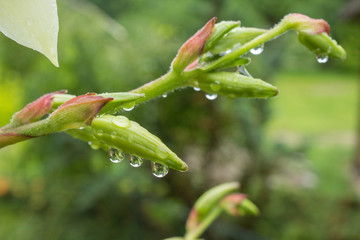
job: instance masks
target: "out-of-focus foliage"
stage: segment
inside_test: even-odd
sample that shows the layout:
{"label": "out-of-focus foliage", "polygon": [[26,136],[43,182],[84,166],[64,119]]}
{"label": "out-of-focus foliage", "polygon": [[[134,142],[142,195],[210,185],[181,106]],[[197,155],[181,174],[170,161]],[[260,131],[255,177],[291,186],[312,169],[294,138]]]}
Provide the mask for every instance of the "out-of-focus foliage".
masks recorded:
{"label": "out-of-focus foliage", "polygon": [[[297,108],[296,104],[276,104],[281,98],[282,91],[298,91],[289,83],[280,90],[279,100],[233,100],[226,98],[208,101],[203,94],[189,89],[171,94],[165,99],[156,99],[133,110],[126,115],[154,132],[188,164],[190,169],[187,173],[170,172],[164,179],[153,178],[149,164],[135,170],[124,162],[118,165],[110,163],[105,152],[91,150],[89,146],[62,133],[6,147],[0,151],[0,238],[5,239],[157,239],[183,234],[187,215],[195,200],[210,186],[226,181],[240,181],[243,185],[242,192],[249,194],[262,211],[259,218],[238,220],[223,217],[212,226],[204,237],[210,239],[357,239],[360,205],[351,187],[347,171],[353,144],[351,121],[332,125],[319,136],[315,123],[309,124],[308,132],[292,131],[291,125],[283,129],[275,121],[296,122],[297,118],[286,114]],[[299,12],[313,17],[327,19],[332,29],[331,35],[350,53],[345,62],[333,61],[319,66],[314,55],[297,42],[295,32],[266,44],[263,55],[254,57],[250,67],[255,76],[276,83],[275,73],[281,70],[293,71],[295,87],[304,72],[336,72],[339,79],[354,84],[343,72],[354,74],[359,67],[358,23],[346,22],[338,16],[345,2],[339,0],[293,1],[234,1],[198,1],[92,0],[97,5],[89,5],[85,2],[59,0],[60,31],[59,36],[59,68],[55,68],[42,55],[20,46],[0,35],[0,124],[7,124],[12,114],[25,104],[48,92],[64,89],[75,95],[93,92],[128,91],[155,78],[166,72],[172,59],[183,42],[212,17],[216,16],[221,20],[241,20],[243,26],[269,28],[289,12]],[[337,93],[342,83],[325,91],[327,83],[325,79],[319,87],[305,90],[316,92],[315,96],[343,100]],[[306,102],[306,97],[297,101],[308,103],[311,115],[318,112],[319,118],[333,107],[326,104],[316,104],[316,98]],[[344,102],[347,107],[338,115],[345,115],[354,110],[354,97]],[[340,147],[321,140],[321,137],[340,140]],[[345,131],[331,127],[349,124]],[[290,102],[294,97],[290,95],[280,103]],[[274,102],[275,108],[271,115],[271,106]],[[101,10],[114,19],[109,19]]]}

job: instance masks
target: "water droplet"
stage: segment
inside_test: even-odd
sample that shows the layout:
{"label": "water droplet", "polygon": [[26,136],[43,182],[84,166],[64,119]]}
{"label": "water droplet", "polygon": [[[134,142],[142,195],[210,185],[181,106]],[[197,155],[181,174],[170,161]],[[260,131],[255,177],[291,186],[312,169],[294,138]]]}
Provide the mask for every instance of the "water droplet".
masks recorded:
{"label": "water droplet", "polygon": [[194,91],[199,91],[202,90],[198,87],[193,87]]}
{"label": "water droplet", "polygon": [[114,148],[110,147],[108,153],[110,161],[114,163],[119,163],[125,158],[124,153]]}
{"label": "water droplet", "polygon": [[168,166],[158,163],[154,162],[151,163],[152,171],[153,175],[159,178],[161,178],[167,175],[168,171],[169,171]]}
{"label": "water droplet", "polygon": [[215,100],[216,99],[218,95],[216,94],[207,93],[206,95],[205,95],[208,100]]}
{"label": "water droplet", "polygon": [[326,63],[327,62],[329,58],[328,55],[318,55],[317,58],[318,63]]}
{"label": "water droplet", "polygon": [[103,134],[103,130],[98,130],[97,133],[98,136],[102,136]]}
{"label": "water droplet", "polygon": [[254,55],[258,55],[262,53],[264,49],[264,44],[262,44],[250,50],[250,52]]}
{"label": "water droplet", "polygon": [[85,128],[86,127],[79,127],[79,130],[81,130]]}
{"label": "water droplet", "polygon": [[126,111],[130,111],[134,109],[135,105],[135,102],[129,102],[131,103],[127,103],[123,105],[123,109]]}
{"label": "water droplet", "polygon": [[162,94],[162,97],[165,98],[167,97],[167,94]]}
{"label": "water droplet", "polygon": [[139,167],[141,166],[143,162],[142,158],[134,155],[131,155],[129,159],[130,165],[133,167]]}
{"label": "water droplet", "polygon": [[112,123],[117,126],[122,128],[126,128],[130,127],[130,120],[127,118],[123,116],[118,116],[112,119]]}
{"label": "water droplet", "polygon": [[97,143],[89,141],[88,143],[90,147],[94,150],[98,150],[100,147],[101,146]]}
{"label": "water droplet", "polygon": [[221,91],[221,86],[219,82],[217,80],[215,83],[211,83],[210,86],[210,87],[213,91],[218,92],[220,89]]}

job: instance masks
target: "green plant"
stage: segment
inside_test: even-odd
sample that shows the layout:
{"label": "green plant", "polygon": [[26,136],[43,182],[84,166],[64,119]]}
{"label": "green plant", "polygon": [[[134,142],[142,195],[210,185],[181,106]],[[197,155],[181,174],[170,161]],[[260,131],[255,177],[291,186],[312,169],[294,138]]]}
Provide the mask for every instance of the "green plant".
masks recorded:
{"label": "green plant", "polygon": [[14,115],[10,123],[0,129],[0,148],[21,141],[57,132],[65,132],[77,138],[87,142],[95,149],[101,148],[109,151],[110,158],[117,162],[124,158],[123,152],[130,154],[135,166],[140,165],[143,157],[152,161],[154,174],[158,176],[165,176],[168,167],[181,171],[187,171],[187,165],[180,159],[155,136],[139,125],[123,116],[113,116],[123,110],[128,111],[132,109],[137,105],[157,97],[168,94],[177,89],[189,87],[206,92],[208,100],[213,100],[219,95],[226,96],[231,98],[240,97],[267,98],[278,95],[277,88],[259,79],[255,79],[247,72],[246,67],[250,62],[250,58],[246,53],[258,54],[262,52],[265,42],[269,41],[289,30],[294,30],[298,32],[299,41],[317,55],[319,62],[326,62],[329,57],[340,59],[344,59],[346,54],[342,47],[329,37],[329,25],[323,20],[313,19],[301,14],[289,14],[282,19],[279,24],[269,30],[252,28],[240,27],[240,22],[225,21],[215,24],[216,18],[212,19],[180,48],[170,67],[169,72],[157,79],[127,93],[111,93],[97,94],[93,93],[79,96],[70,95],[63,91],[47,94],[31,103]]}

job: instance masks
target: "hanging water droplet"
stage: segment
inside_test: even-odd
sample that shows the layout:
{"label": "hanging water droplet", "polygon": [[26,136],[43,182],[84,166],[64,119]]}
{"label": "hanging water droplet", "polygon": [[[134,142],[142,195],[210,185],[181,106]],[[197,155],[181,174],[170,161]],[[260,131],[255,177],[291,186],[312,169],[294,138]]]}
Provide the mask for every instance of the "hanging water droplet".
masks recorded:
{"label": "hanging water droplet", "polygon": [[250,52],[254,55],[258,55],[262,53],[264,49],[264,44],[262,44],[250,50]]}
{"label": "hanging water droplet", "polygon": [[114,163],[119,163],[125,158],[124,153],[114,148],[110,147],[108,153],[110,161]]}
{"label": "hanging water droplet", "polygon": [[98,150],[100,147],[101,146],[97,143],[89,141],[88,143],[90,147],[94,150]]}
{"label": "hanging water droplet", "polygon": [[122,128],[126,128],[130,127],[130,120],[127,118],[123,116],[118,116],[112,119],[112,123],[117,126]]}
{"label": "hanging water droplet", "polygon": [[141,166],[143,162],[142,158],[134,155],[131,155],[129,159],[130,165],[133,167],[139,167]]}
{"label": "hanging water droplet", "polygon": [[208,100],[215,100],[216,99],[218,95],[216,94],[208,93],[205,95]]}
{"label": "hanging water droplet", "polygon": [[165,98],[167,97],[167,94],[162,94],[162,97]]}
{"label": "hanging water droplet", "polygon": [[194,91],[199,91],[202,90],[198,87],[193,87]]}
{"label": "hanging water droplet", "polygon": [[127,103],[123,105],[123,109],[126,111],[130,111],[134,109],[135,105],[135,102],[129,102],[131,103]]}
{"label": "hanging water droplet", "polygon": [[158,163],[154,162],[151,163],[152,171],[153,175],[159,178],[161,178],[167,175],[168,171],[169,171],[168,166]]}
{"label": "hanging water droplet", "polygon": [[219,82],[217,80],[215,83],[211,83],[210,86],[210,87],[213,91],[218,92],[220,89],[221,91],[221,86]]}
{"label": "hanging water droplet", "polygon": [[318,55],[317,58],[318,63],[326,63],[327,62],[329,58],[328,55]]}

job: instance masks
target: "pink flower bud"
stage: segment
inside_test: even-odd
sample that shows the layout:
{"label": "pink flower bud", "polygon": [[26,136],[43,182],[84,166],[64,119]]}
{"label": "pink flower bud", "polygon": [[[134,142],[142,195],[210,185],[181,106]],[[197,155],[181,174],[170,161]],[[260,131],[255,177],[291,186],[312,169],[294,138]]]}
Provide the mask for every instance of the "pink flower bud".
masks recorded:
{"label": "pink flower bud", "polygon": [[314,19],[302,14],[297,13],[293,13],[285,16],[283,20],[283,23],[287,24],[292,28],[298,32],[301,33],[307,33],[305,34],[315,35],[326,32],[328,35],[330,32],[330,27],[326,21],[322,19]]}
{"label": "pink flower bud", "polygon": [[186,229],[187,231],[191,231],[191,230],[196,228],[198,226],[199,222],[198,218],[198,214],[195,208],[193,207],[190,212],[186,223]]}
{"label": "pink flower bud", "polygon": [[51,108],[53,100],[55,94],[62,94],[68,92],[65,90],[61,90],[63,91],[59,91],[46,94],[34,101],[28,104],[21,110],[13,115],[12,119],[12,123],[16,125],[22,125],[39,120],[40,119],[47,114],[48,114]]}
{"label": "pink flower bud", "polygon": [[200,56],[203,52],[204,47],[207,40],[211,35],[213,31],[215,24],[216,18],[214,17],[201,29],[194,35],[182,45],[172,63],[172,66],[175,71],[182,71],[190,64],[196,60],[196,58]]}
{"label": "pink flower bud", "polygon": [[57,125],[62,125],[61,129],[56,130],[75,128],[83,126],[90,125],[93,119],[99,112],[105,104],[114,99],[112,98],[105,98],[94,93],[87,93],[89,94],[79,96],[71,99],[67,101],[63,104],[55,111],[50,115],[49,120],[53,122]]}

